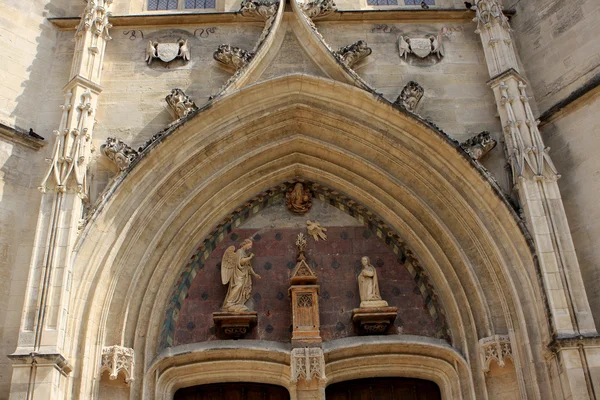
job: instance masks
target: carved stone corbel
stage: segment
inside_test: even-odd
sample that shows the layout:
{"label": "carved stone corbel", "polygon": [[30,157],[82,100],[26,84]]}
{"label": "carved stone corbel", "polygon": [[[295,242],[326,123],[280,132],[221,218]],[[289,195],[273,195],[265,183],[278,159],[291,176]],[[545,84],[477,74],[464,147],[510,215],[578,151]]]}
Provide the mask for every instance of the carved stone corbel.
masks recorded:
{"label": "carved stone corbel", "polygon": [[109,137],[101,147],[102,153],[108,158],[113,161],[120,171],[125,171],[138,156],[140,154],[118,138]]}
{"label": "carved stone corbel", "polygon": [[424,94],[424,88],[414,81],[409,81],[405,86],[400,94],[394,103],[394,104],[406,109],[407,110],[413,112],[417,109],[418,105],[422,98]]}
{"label": "carved stone corbel", "polygon": [[275,15],[278,9],[279,2],[271,0],[242,0],[239,12],[245,17],[253,17],[260,18],[264,20],[267,20]]}
{"label": "carved stone corbel", "polygon": [[178,88],[174,88],[169,95],[165,96],[165,100],[171,109],[175,120],[178,120],[187,116],[198,109],[196,105],[191,99],[191,98],[184,93],[184,91]]}
{"label": "carved stone corbel", "polygon": [[238,71],[246,67],[250,61],[251,61],[255,54],[254,52],[245,50],[238,47],[232,46],[228,44],[221,44],[214,53],[213,56],[214,59],[223,65]]}
{"label": "carved stone corbel", "polygon": [[500,367],[504,367],[506,358],[513,358],[512,346],[509,335],[495,335],[490,337],[479,339],[479,348],[480,358],[483,369],[484,372],[488,372],[490,368],[490,364],[494,359]]}
{"label": "carved stone corbel", "polygon": [[325,364],[323,350],[317,347],[311,348],[294,348],[291,352],[291,358],[292,382],[306,381],[309,382],[314,379],[324,381],[326,380],[325,371]]}
{"label": "carved stone corbel", "polygon": [[300,3],[299,5],[301,9],[306,15],[309,19],[313,20],[325,17],[337,11],[336,6],[334,0],[315,0],[305,3]]}
{"label": "carved stone corbel", "polygon": [[372,53],[372,49],[367,45],[366,41],[360,40],[352,44],[342,47],[336,52],[343,64],[347,66],[348,68],[352,68],[356,63],[370,55]]}
{"label": "carved stone corbel", "polygon": [[109,378],[114,381],[122,371],[125,375],[125,380],[127,384],[134,380],[134,375],[133,377],[135,363],[134,358],[134,349],[117,345],[104,347],[102,351],[102,356],[101,375],[105,370],[110,372]]}
{"label": "carved stone corbel", "polygon": [[496,146],[497,142],[491,136],[489,132],[484,131],[460,144],[461,146],[474,160],[479,160],[488,153]]}

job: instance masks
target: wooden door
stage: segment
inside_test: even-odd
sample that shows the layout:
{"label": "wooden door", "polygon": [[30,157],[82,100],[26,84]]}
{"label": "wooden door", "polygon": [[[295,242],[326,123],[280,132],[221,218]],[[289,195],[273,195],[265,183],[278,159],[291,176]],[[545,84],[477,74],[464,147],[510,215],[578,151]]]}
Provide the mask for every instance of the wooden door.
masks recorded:
{"label": "wooden door", "polygon": [[273,400],[290,400],[288,390],[282,387],[273,385],[250,383],[220,383],[216,384],[202,385],[180,389],[175,393],[174,400]]}
{"label": "wooden door", "polygon": [[326,388],[326,400],[441,400],[441,395],[438,387],[435,383],[423,380],[406,378],[371,378],[337,383]]}

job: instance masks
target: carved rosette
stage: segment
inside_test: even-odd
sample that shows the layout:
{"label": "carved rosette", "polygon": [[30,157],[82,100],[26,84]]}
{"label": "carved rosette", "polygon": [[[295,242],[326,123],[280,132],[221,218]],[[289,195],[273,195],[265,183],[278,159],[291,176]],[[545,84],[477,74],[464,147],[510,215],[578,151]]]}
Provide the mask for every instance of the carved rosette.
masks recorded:
{"label": "carved rosette", "polygon": [[321,348],[316,347],[312,348],[293,348],[291,353],[292,382],[305,381],[310,381],[313,379],[326,381],[325,370],[325,364],[323,352]]}
{"label": "carved rosette", "polygon": [[108,347],[104,347],[102,351],[102,358],[101,373],[107,370],[110,374],[109,376],[111,380],[115,380],[122,371],[125,375],[125,379],[128,384],[135,379],[133,375],[135,362],[134,359],[134,349],[116,345]]}
{"label": "carved rosette", "polygon": [[109,22],[109,18],[112,14],[108,11],[108,7],[112,4],[113,0],[88,0],[85,10],[80,16],[81,19],[76,31],[77,35],[81,35],[86,31],[90,30],[95,36],[102,36],[105,40],[110,40],[109,29],[113,27]]}
{"label": "carved rosette", "polygon": [[335,2],[332,0],[314,0],[314,1],[298,4],[307,17],[313,20],[325,17],[337,11]]}
{"label": "carved rosette", "polygon": [[232,46],[228,44],[221,44],[213,54],[213,58],[220,63],[225,66],[233,69],[238,71],[246,67],[250,61],[251,61],[255,54],[254,52],[245,50],[238,47]]}
{"label": "carved rosette", "polygon": [[488,372],[490,368],[490,363],[495,360],[500,367],[504,367],[506,358],[513,358],[512,346],[509,335],[495,335],[487,338],[480,339],[479,344],[479,350],[481,363],[483,367],[483,372]]}
{"label": "carved rosette", "polygon": [[414,81],[411,81],[406,84],[401,93],[396,100],[394,104],[403,108],[414,113],[418,105],[424,94],[424,88]]}
{"label": "carved rosette", "polygon": [[489,132],[484,131],[473,137],[462,143],[461,142],[461,146],[474,160],[479,160],[488,153],[496,146],[497,142],[491,137]]}
{"label": "carved rosette", "polygon": [[125,171],[138,156],[140,154],[118,138],[109,137],[101,147],[101,150],[106,157],[113,161],[120,171]]}
{"label": "carved rosette", "polygon": [[279,2],[270,0],[242,0],[240,9],[240,13],[245,17],[253,17],[260,18],[264,20],[267,20],[275,15],[278,9]]}
{"label": "carved rosette", "polygon": [[191,99],[191,98],[184,93],[184,91],[178,88],[174,88],[176,89],[172,89],[171,93],[165,97],[165,100],[170,107],[173,113],[175,120],[183,118],[189,115],[198,109],[196,105]]}
{"label": "carved rosette", "polygon": [[360,61],[368,56],[372,53],[372,49],[367,45],[366,41],[360,40],[348,46],[341,47],[336,53],[339,58],[343,64],[350,68]]}

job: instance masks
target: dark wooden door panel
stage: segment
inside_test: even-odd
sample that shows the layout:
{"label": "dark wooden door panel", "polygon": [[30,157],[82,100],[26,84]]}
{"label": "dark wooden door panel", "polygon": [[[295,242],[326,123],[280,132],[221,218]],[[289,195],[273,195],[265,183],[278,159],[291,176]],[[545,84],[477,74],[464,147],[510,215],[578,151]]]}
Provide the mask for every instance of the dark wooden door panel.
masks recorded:
{"label": "dark wooden door panel", "polygon": [[175,394],[174,400],[267,400],[290,400],[289,392],[285,388],[273,385],[250,383],[221,383],[217,384],[203,385],[179,389]]}
{"label": "dark wooden door panel", "polygon": [[441,395],[439,389],[435,383],[423,380],[406,378],[371,378],[337,383],[326,388],[326,400],[441,400]]}

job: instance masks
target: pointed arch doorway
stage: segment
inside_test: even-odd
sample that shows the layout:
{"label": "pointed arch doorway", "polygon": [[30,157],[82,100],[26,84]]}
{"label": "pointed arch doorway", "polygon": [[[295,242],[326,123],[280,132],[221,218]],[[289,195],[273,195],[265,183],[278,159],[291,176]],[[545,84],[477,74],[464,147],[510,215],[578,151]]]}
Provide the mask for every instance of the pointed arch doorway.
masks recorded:
{"label": "pointed arch doorway", "polygon": [[409,378],[368,378],[341,382],[331,385],[326,388],[326,400],[441,400],[440,388],[434,383],[426,380]]}
{"label": "pointed arch doorway", "polygon": [[267,384],[251,383],[218,383],[216,384],[211,384],[194,386],[180,389],[175,393],[174,400],[215,400],[219,399],[236,400],[289,400],[290,396],[288,390],[280,386]]}

